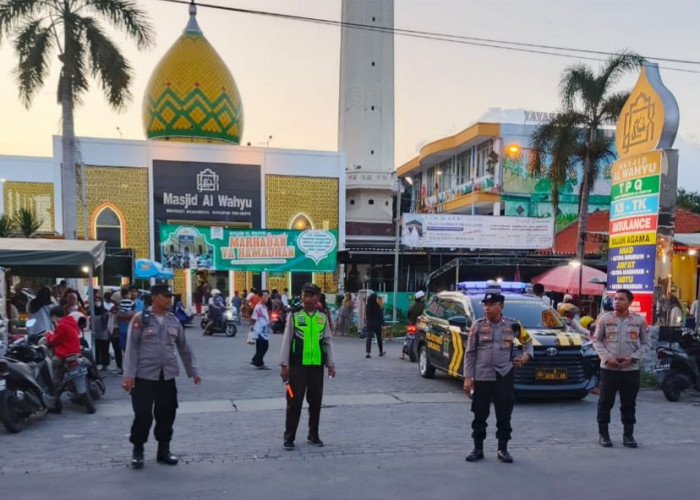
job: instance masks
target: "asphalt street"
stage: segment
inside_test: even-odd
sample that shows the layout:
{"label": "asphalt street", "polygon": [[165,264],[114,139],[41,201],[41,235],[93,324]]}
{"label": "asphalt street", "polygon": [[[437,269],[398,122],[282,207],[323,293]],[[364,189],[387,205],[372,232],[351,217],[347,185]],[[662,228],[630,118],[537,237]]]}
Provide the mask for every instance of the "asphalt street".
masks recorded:
{"label": "asphalt street", "polygon": [[616,421],[610,429],[616,447],[604,450],[596,444],[595,395],[580,401],[539,401],[517,402],[513,417],[512,466],[497,461],[492,415],[486,445],[487,460],[473,465],[463,461],[471,446],[469,404],[459,382],[440,375],[430,381],[419,376],[417,364],[398,359],[401,343],[387,342],[387,356],[364,357],[364,342],[355,338],[336,338],[337,377],[325,381],[324,408],[321,418],[321,436],[327,446],[318,449],[305,443],[306,416],[302,417],[294,452],[281,449],[284,418],[284,387],[276,370],[281,335],[273,335],[266,361],[273,369],[263,372],[248,364],[254,349],[245,343],[245,325],[235,338],[203,337],[199,328],[188,328],[188,339],[197,355],[204,381],[198,388],[182,374],[178,382],[180,404],[172,447],[182,460],[176,468],[155,464],[155,443],[151,440],[146,446],[146,467],[140,471],[129,470],[130,400],[119,388],[120,376],[107,375],[108,393],[99,401],[96,415],[88,415],[67,400],[62,414],[33,419],[22,432],[13,436],[0,428],[0,491],[18,499],[47,498],[64,499],[87,495],[108,499],[166,494],[170,498],[324,498],[413,498],[484,495],[488,498],[625,498],[692,497],[697,488],[694,481],[700,432],[700,396],[685,393],[680,403],[668,403],[658,390],[643,390],[639,396],[637,436],[641,448],[632,451],[621,446],[621,425]]}

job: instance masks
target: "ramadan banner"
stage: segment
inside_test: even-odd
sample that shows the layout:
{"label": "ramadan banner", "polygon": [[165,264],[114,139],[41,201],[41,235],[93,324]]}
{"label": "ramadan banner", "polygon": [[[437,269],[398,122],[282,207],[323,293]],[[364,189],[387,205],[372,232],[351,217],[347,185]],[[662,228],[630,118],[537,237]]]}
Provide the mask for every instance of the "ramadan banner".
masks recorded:
{"label": "ramadan banner", "polygon": [[174,268],[185,268],[223,271],[228,270],[282,272],[288,271],[301,272],[335,272],[337,262],[338,230],[307,230],[303,231],[264,229],[232,229],[214,226],[213,227],[163,224],[160,228],[161,260],[164,266]]}

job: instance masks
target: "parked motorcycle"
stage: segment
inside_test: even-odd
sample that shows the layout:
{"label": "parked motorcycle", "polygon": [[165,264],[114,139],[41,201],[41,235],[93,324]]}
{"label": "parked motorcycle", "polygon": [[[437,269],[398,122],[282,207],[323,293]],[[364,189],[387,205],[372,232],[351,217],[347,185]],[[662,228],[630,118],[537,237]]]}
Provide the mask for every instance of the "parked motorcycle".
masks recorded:
{"label": "parked motorcycle", "polygon": [[[211,335],[215,333],[223,333],[228,337],[235,337],[237,330],[237,317],[235,308],[231,307],[227,307],[215,320],[213,328],[210,333],[204,332],[203,335]],[[202,328],[205,328],[209,321],[209,312],[207,317],[203,318],[202,323]]]}
{"label": "parked motorcycle", "polygon": [[184,305],[177,295],[176,296],[172,311],[180,322],[182,324],[183,328],[192,323],[194,319],[195,314],[186,307]]}
{"label": "parked motorcycle", "polygon": [[683,330],[679,340],[657,348],[658,365],[655,370],[658,374],[662,391],[667,399],[674,402],[679,400],[683,391],[692,388],[700,391],[700,333],[689,330]]}
{"label": "parked motorcycle", "polygon": [[9,346],[5,357],[0,358],[0,420],[8,431],[12,433],[20,432],[27,418],[34,415],[51,411],[58,413],[63,409],[55,384],[53,367],[50,350],[45,346],[32,345],[27,337],[14,342]]}

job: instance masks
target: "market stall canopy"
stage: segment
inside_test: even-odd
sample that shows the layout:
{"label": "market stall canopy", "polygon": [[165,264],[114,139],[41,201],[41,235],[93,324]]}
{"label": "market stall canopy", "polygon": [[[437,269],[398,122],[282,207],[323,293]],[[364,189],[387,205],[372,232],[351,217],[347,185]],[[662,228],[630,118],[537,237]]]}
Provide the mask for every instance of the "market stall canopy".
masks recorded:
{"label": "market stall canopy", "polygon": [[[532,283],[538,283],[543,284],[546,290],[563,293],[569,293],[575,295],[579,294],[579,266],[564,265],[549,270],[532,279]],[[583,276],[581,293],[585,295],[603,295],[605,289],[598,284],[603,280],[607,281],[607,275],[603,272],[591,267],[583,265]],[[595,278],[596,282],[590,282]]]}
{"label": "market stall canopy", "polygon": [[148,279],[153,278],[163,280],[173,279],[174,275],[172,269],[166,268],[159,263],[155,261],[147,259],[137,259],[135,263],[134,275],[136,279]]}
{"label": "market stall canopy", "polygon": [[105,242],[92,240],[72,240],[50,239],[0,238],[0,267],[8,269],[15,275],[30,275],[46,277],[87,277],[90,270],[101,266],[105,259]]}
{"label": "market stall canopy", "polygon": [[687,233],[683,234],[675,234],[674,239],[674,243],[684,245],[690,247],[700,247],[700,233],[694,233],[690,234]]}

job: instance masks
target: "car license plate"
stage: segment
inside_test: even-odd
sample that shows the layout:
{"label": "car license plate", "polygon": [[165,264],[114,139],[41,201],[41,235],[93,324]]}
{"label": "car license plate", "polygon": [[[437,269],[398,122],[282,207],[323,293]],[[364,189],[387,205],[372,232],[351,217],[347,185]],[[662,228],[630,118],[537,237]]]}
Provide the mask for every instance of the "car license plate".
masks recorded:
{"label": "car license plate", "polygon": [[1,381],[0,379],[0,391],[5,390],[6,388],[6,382],[3,378]]}
{"label": "car license plate", "polygon": [[540,368],[535,370],[535,380],[566,380],[568,375],[566,369],[558,368]]}
{"label": "car license plate", "polygon": [[65,379],[67,380],[71,380],[87,374],[87,370],[86,367],[80,367],[79,369],[73,370],[70,371],[66,373]]}

